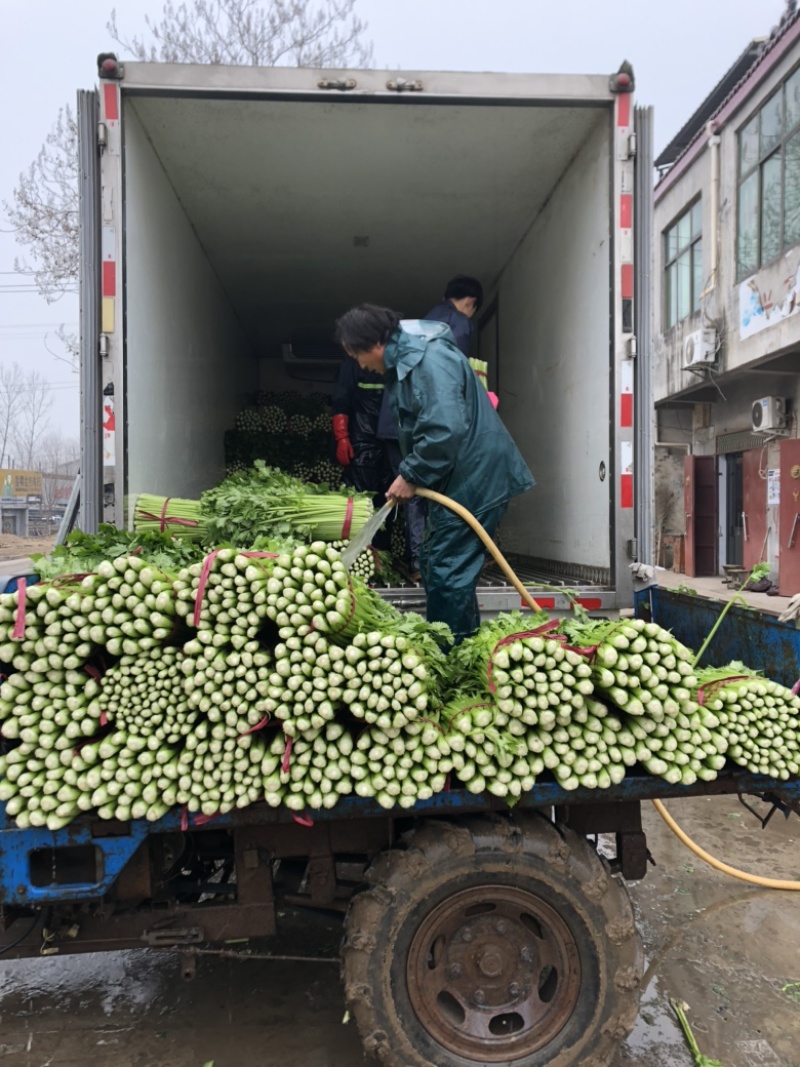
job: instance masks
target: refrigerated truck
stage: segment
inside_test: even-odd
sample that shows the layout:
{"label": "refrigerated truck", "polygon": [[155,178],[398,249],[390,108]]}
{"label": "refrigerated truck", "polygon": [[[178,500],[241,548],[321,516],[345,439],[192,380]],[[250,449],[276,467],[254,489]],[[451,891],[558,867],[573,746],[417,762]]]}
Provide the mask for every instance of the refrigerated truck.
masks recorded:
{"label": "refrigerated truck", "polygon": [[[536,489],[513,502],[501,529],[503,546],[541,604],[556,611],[568,607],[567,588],[588,608],[607,613],[632,602],[628,564],[648,549],[650,112],[633,106],[633,70],[598,76],[313,70],[127,63],[102,55],[97,89],[79,93],[82,422],[81,520],[89,532],[105,517],[123,526],[139,491],[193,498],[224,476],[224,434],[254,390],[315,389],[336,370],[329,344],[335,317],[350,306],[368,300],[417,317],[440,297],[445,280],[460,272],[480,277],[488,294],[474,333],[475,356],[486,360],[501,416],[538,480]],[[157,822],[115,823],[84,815],[62,831],[18,830],[0,806],[0,953],[23,955],[148,945],[180,949],[191,975],[195,945],[274,935],[286,906],[343,913],[343,990],[368,1052],[389,1067],[604,1066],[634,1023],[643,954],[624,880],[644,877],[648,854],[639,811],[643,798],[712,792],[765,791],[774,784],[736,773],[683,789],[635,772],[612,790],[567,792],[543,780],[510,811],[495,798],[454,788],[399,813],[354,796],[307,818],[261,804],[210,819],[175,810]],[[484,611],[521,606],[513,589],[491,579],[479,592]],[[399,605],[416,606],[414,589],[386,590]],[[588,837],[614,834],[606,856]]]}
{"label": "refrigerated truck", "polygon": [[[566,589],[576,591],[585,607],[606,612],[631,603],[630,562],[647,556],[650,535],[649,270],[651,199],[651,112],[633,107],[633,73],[628,63],[611,76],[352,71],[127,63],[103,56],[98,89],[80,93],[82,361],[83,375],[82,526],[90,530],[105,516],[124,525],[130,504],[141,491],[192,499],[224,477],[224,432],[255,390],[315,389],[342,353],[331,346],[334,319],[354,303],[375,302],[417,319],[440,298],[447,280],[460,272],[481,278],[487,297],[475,324],[474,355],[486,360],[502,418],[535,476],[537,489],[513,501],[502,527],[502,546],[543,607],[567,609]],[[519,595],[499,576],[489,572],[479,592],[486,612],[521,607]],[[420,608],[420,590],[390,590],[394,602]]]}

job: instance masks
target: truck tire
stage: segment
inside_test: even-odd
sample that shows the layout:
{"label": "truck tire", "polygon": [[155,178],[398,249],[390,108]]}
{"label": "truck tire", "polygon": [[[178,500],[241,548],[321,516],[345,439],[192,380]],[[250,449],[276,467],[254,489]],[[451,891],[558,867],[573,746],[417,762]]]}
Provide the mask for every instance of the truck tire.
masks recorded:
{"label": "truck tire", "polygon": [[367,887],[354,897],[346,917],[342,967],[347,1005],[356,1020],[367,1054],[376,1056],[386,1067],[578,1067],[606,1067],[619,1043],[632,1029],[638,1009],[642,951],[627,890],[586,839],[534,813],[474,816],[459,822],[423,821],[403,836],[399,845],[379,855],[366,874]]}

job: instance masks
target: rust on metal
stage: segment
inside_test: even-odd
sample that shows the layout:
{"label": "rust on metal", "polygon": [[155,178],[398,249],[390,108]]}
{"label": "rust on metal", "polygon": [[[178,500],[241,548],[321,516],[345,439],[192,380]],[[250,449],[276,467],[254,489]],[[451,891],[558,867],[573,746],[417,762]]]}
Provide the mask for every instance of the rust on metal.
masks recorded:
{"label": "rust on metal", "polygon": [[528,891],[505,885],[483,885],[454,894],[434,908],[422,922],[411,943],[407,963],[407,986],[413,1010],[428,1033],[450,1053],[483,1064],[503,1063],[529,1056],[553,1040],[573,1013],[580,993],[581,975],[577,944],[565,922],[546,902]]}

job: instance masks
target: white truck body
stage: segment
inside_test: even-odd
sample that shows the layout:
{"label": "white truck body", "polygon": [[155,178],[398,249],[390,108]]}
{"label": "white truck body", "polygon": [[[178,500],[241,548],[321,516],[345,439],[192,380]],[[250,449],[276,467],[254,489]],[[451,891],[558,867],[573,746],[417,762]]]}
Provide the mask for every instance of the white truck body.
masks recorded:
{"label": "white truck body", "polygon": [[[104,516],[124,525],[130,500],[141,491],[192,498],[224,476],[223,434],[254,390],[315,389],[316,364],[283,355],[330,343],[334,319],[351,305],[368,300],[419,318],[440,297],[447,278],[462,272],[481,278],[487,295],[476,326],[475,355],[490,362],[490,384],[500,397],[499,412],[537,479],[536,489],[514,501],[501,529],[502,545],[538,598],[557,611],[568,604],[559,588],[577,589],[589,608],[611,610],[630,601],[629,564],[648,536],[647,454],[636,447],[650,424],[645,352],[635,344],[647,317],[649,272],[634,261],[634,217],[648,235],[649,167],[637,175],[636,124],[649,134],[649,114],[633,107],[631,93],[615,91],[609,77],[287,69],[124,63],[79,98],[82,177],[83,528],[90,529]],[[480,590],[485,611],[519,607],[519,595],[500,581]],[[420,592],[397,591],[411,605]]]}

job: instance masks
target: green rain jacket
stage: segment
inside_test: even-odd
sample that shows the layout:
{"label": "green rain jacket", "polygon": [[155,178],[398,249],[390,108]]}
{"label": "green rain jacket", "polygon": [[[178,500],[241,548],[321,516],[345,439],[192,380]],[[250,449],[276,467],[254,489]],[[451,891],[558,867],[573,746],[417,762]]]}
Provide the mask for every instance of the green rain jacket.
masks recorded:
{"label": "green rain jacket", "polygon": [[[422,320],[404,320],[385,347],[386,394],[399,431],[399,443],[403,459],[398,470],[404,479],[418,486],[432,489],[451,497],[475,514],[502,504],[535,486],[534,478],[492,405],[487,392],[457,346],[448,325]],[[436,523],[463,521],[450,511]]]}

